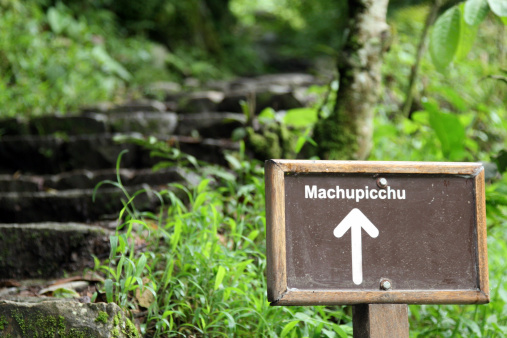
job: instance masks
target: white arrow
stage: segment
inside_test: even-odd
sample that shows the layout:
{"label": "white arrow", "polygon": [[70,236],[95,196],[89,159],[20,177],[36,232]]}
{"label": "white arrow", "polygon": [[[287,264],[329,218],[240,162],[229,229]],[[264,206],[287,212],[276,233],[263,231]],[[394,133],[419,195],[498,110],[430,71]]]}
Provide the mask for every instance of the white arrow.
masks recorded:
{"label": "white arrow", "polygon": [[351,239],[352,261],[352,275],[353,281],[356,285],[360,285],[363,281],[362,264],[362,247],[361,228],[365,230],[372,238],[376,238],[379,234],[379,230],[374,225],[358,208],[354,208],[339,224],[334,230],[333,233],[335,237],[340,238],[351,228]]}

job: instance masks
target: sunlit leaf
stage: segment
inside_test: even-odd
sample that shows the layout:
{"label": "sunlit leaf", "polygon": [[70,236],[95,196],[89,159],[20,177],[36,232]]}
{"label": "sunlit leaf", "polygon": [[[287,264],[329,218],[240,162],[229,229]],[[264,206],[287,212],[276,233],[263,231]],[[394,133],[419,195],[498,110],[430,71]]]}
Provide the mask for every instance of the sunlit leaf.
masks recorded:
{"label": "sunlit leaf", "polygon": [[294,320],[296,321],[292,321],[285,325],[285,326],[282,331],[280,335],[281,338],[286,337],[294,328],[300,321],[298,320]]}
{"label": "sunlit leaf", "polygon": [[497,15],[501,17],[507,17],[507,1],[505,0],[488,0],[488,3],[492,11]]}
{"label": "sunlit leaf", "polygon": [[47,17],[49,25],[54,33],[58,34],[62,33],[63,30],[65,26],[65,17],[59,12],[57,8],[53,7],[52,7],[48,9],[47,13]]}
{"label": "sunlit leaf", "polygon": [[114,259],[115,258],[118,244],[118,236],[110,236],[110,242],[111,248],[110,255],[110,259]]}
{"label": "sunlit leaf", "polygon": [[481,331],[479,325],[475,322],[467,318],[461,318],[462,322],[473,332],[476,337],[482,337]]}
{"label": "sunlit leaf", "polygon": [[464,21],[469,25],[475,26],[481,23],[489,12],[489,8],[487,0],[467,0],[464,5]]}
{"label": "sunlit leaf", "polygon": [[303,127],[311,125],[317,122],[318,117],[317,116],[317,110],[312,108],[296,108],[288,111],[287,112],[284,118],[284,122],[287,124],[298,127]]}
{"label": "sunlit leaf", "polygon": [[429,47],[432,60],[438,70],[443,70],[451,63],[455,56],[460,39],[461,13],[458,7],[454,6],[449,9],[440,16],[435,23],[430,39],[430,45]]}
{"label": "sunlit leaf", "polygon": [[[456,54],[456,60],[463,60],[468,54],[472,48],[474,44],[478,29],[478,25],[472,25],[468,24],[465,20],[465,16],[462,14],[460,21],[461,21],[460,32],[460,37]],[[464,10],[463,8],[465,6],[460,6],[460,10],[466,12],[466,6]]]}
{"label": "sunlit leaf", "polygon": [[139,259],[136,266],[134,276],[137,277],[141,276],[142,273],[147,260],[146,256],[143,253]]}
{"label": "sunlit leaf", "polygon": [[74,290],[69,288],[59,288],[53,291],[53,297],[62,298],[79,298],[80,296],[81,295]]}
{"label": "sunlit leaf", "polygon": [[222,283],[223,280],[225,276],[226,272],[225,268],[223,266],[219,266],[218,271],[216,275],[215,281],[214,290],[218,290],[218,289]]}
{"label": "sunlit leaf", "polygon": [[113,302],[113,281],[110,279],[106,279],[104,283],[106,295],[107,302],[109,303]]}

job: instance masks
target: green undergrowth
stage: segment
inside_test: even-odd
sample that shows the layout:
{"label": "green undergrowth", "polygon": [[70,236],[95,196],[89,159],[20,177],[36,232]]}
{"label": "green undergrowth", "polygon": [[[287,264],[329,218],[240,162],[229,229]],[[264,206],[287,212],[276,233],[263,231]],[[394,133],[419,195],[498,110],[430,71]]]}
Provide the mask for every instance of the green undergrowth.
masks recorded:
{"label": "green undergrowth", "polygon": [[[232,170],[209,166],[198,169],[203,178],[198,186],[191,189],[178,184],[172,184],[171,188],[159,193],[162,200],[171,201],[159,215],[141,213],[132,209],[132,204],[126,202],[121,216],[126,220],[118,229],[122,231],[111,237],[112,248],[111,259],[107,262],[97,263],[97,268],[109,275],[103,287],[108,301],[114,301],[127,310],[134,311],[147,308],[146,321],[140,326],[144,336],[253,336],[283,337],[287,336],[346,337],[352,333],[350,311],[341,307],[270,307],[266,297],[266,256],[264,196],[264,183],[262,163],[244,159],[244,155],[230,154],[229,159]],[[146,250],[137,250],[135,244],[139,237],[146,243]],[[174,188],[184,192],[185,198],[181,199],[173,192]]]}
{"label": "green undergrowth", "polygon": [[[266,229],[263,163],[246,158],[244,146],[238,153],[227,154],[229,169],[200,163],[163,143],[149,137],[147,146],[166,161],[155,168],[173,164],[190,167],[202,177],[199,185],[193,188],[174,183],[157,194],[164,205],[158,214],[138,212],[135,207],[136,196],[126,194],[117,234],[111,237],[112,251],[108,261],[96,261],[96,268],[108,275],[102,290],[109,302],[115,302],[128,312],[147,311],[141,326],[143,336],[284,337],[348,337],[352,335],[351,306],[270,307],[266,297]],[[410,305],[409,310],[411,337],[502,337],[507,335],[507,292],[504,274],[507,254],[507,184],[506,167],[507,111],[505,105],[505,84],[490,77],[502,71],[500,62],[489,62],[496,59],[496,39],[486,33],[497,28],[493,23],[486,25],[470,55],[442,73],[437,72],[426,54],[422,61],[420,77],[417,83],[410,118],[400,114],[410,69],[415,60],[416,46],[413,37],[420,34],[427,7],[416,7],[401,11],[391,24],[396,35],[390,52],[386,54],[383,72],[382,100],[377,109],[374,122],[374,144],[369,160],[448,161],[481,161],[497,164],[486,168],[487,180],[486,195],[491,303],[486,305]],[[279,128],[278,123],[289,125],[268,109],[259,116],[260,124],[272,134],[265,133],[262,148],[267,144],[278,145],[286,153],[296,156],[311,140],[311,129],[319,115],[329,114],[338,84],[333,80],[328,88],[312,88],[322,95],[327,92],[330,99],[321,100],[316,108],[288,112],[301,130]],[[284,145],[282,137],[268,144],[269,136],[286,130],[294,133],[291,142],[293,149]],[[120,180],[111,183],[122,188]]]}
{"label": "green undergrowth", "polygon": [[[158,215],[136,211],[131,207],[136,198],[128,195],[120,217],[126,221],[119,226],[117,235],[111,237],[112,251],[110,260],[96,266],[108,275],[103,289],[109,301],[114,301],[127,311],[148,311],[140,330],[145,337],[195,336],[232,337],[248,336],[263,337],[348,337],[352,336],[351,307],[342,306],[270,307],[266,297],[266,224],[263,168],[262,163],[246,159],[241,152],[228,155],[230,170],[200,163],[197,171],[203,178],[197,187],[189,188],[175,183],[160,193],[161,201],[169,201]],[[411,337],[500,337],[507,333],[507,291],[504,280],[507,252],[506,235],[507,175],[490,180],[486,188],[491,303],[486,305],[410,305],[409,310]],[[184,197],[177,198],[176,190],[184,191]]]}

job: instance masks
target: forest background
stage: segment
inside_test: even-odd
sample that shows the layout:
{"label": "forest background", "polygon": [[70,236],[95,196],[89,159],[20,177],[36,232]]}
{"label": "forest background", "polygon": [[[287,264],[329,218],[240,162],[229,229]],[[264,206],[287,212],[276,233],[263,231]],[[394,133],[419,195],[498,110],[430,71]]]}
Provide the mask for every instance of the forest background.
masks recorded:
{"label": "forest background", "polygon": [[[211,80],[278,72],[307,72],[317,75],[325,84],[310,88],[319,98],[312,107],[286,113],[290,120],[268,109],[257,116],[262,126],[256,134],[287,130],[293,146],[283,152],[282,157],[312,157],[322,141],[314,137],[315,125],[333,115],[340,86],[339,65],[348,37],[347,32],[352,6],[369,1],[309,0],[248,1],[244,0],[53,1],[45,0],[0,0],[0,117],[74,114],[81,106],[103,101],[120,102],[155,95],[148,86],[157,81],[172,81],[185,87],[191,79],[203,84]],[[389,33],[383,53],[377,101],[372,114],[373,131],[371,148],[364,157],[371,160],[448,161],[483,161],[486,165],[488,183],[486,187],[491,304],[478,306],[410,306],[411,337],[495,337],[507,335],[507,289],[504,282],[507,252],[507,174],[507,123],[506,6],[501,0],[435,1],[391,0],[387,11]],[[103,288],[109,301],[115,301],[128,311],[138,309],[135,289],[149,290],[154,296],[140,331],[147,336],[205,335],[212,336],[245,336],[254,333],[259,336],[304,337],[345,337],[351,335],[351,307],[270,307],[266,299],[264,190],[262,162],[249,156],[248,130],[238,131],[241,151],[228,154],[229,168],[219,168],[173,158],[172,165],[190,165],[202,176],[202,183],[196,188],[178,187],[186,192],[190,203],[183,203],[169,189],[166,193],[173,203],[166,209],[167,217],[137,212],[129,202],[122,213],[127,215],[116,236],[111,237],[112,251],[109,260],[96,262],[96,270],[108,275]],[[136,253],[129,244],[134,236],[142,236],[149,244],[146,251]]]}

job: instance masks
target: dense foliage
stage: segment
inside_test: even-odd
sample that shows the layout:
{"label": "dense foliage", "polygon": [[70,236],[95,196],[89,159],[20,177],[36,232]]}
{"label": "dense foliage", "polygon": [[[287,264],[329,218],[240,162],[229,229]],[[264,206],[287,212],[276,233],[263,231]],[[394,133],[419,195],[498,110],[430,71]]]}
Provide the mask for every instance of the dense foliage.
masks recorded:
{"label": "dense foliage", "polygon": [[[81,105],[124,97],[138,85],[159,79],[178,80],[190,75],[204,79],[231,74],[245,67],[256,72],[276,66],[254,53],[250,43],[254,41],[281,60],[295,55],[306,60],[318,56],[334,56],[343,39],[340,19],[346,11],[331,0],[313,1],[295,0],[271,1],[145,1],[114,2],[110,0],[73,2],[0,0],[0,106],[2,116],[72,111]],[[127,310],[147,309],[140,327],[146,336],[217,336],[348,337],[351,333],[351,307],[270,307],[266,297],[266,280],[264,187],[262,163],[245,157],[245,150],[228,154],[229,168],[225,169],[201,163],[151,139],[145,144],[159,154],[166,152],[173,166],[184,164],[203,177],[200,185],[192,189],[174,184],[158,194],[168,204],[158,215],[141,213],[135,209],[135,196],[126,195],[117,235],[111,238],[112,251],[108,261],[96,261],[96,269],[108,276],[102,290],[108,301],[115,301]],[[503,280],[507,256],[507,158],[506,154],[507,124],[505,69],[505,27],[495,6],[499,1],[489,1],[493,13],[473,16],[467,6],[483,8],[486,1],[468,1],[464,4],[452,7],[440,15],[432,34],[431,55],[423,55],[410,117],[400,114],[411,69],[416,61],[417,38],[423,29],[429,6],[417,1],[399,1],[391,13],[392,43],[384,61],[382,99],[376,110],[374,144],[369,160],[452,161],[483,161],[497,164],[497,169],[488,170],[487,203],[491,304],[478,306],[410,306],[411,337],[497,337],[507,335],[507,289]],[[284,121],[278,121],[271,110],[264,111],[260,123],[280,123],[293,132],[296,141],[289,154],[296,156],[311,139],[311,129],[318,116],[330,111],[339,84],[335,79],[328,86],[311,88],[320,98],[315,107],[290,111]],[[214,27],[201,26],[200,14],[209,18],[216,3],[230,5],[208,23]],[[477,36],[473,49],[463,33],[469,30],[472,25]],[[223,36],[220,15],[235,28]],[[182,42],[189,31],[195,43],[186,45]],[[197,8],[208,8],[210,12],[196,14]],[[109,183],[122,187],[120,181]]]}

